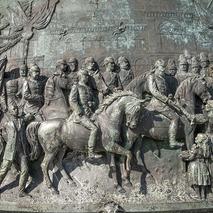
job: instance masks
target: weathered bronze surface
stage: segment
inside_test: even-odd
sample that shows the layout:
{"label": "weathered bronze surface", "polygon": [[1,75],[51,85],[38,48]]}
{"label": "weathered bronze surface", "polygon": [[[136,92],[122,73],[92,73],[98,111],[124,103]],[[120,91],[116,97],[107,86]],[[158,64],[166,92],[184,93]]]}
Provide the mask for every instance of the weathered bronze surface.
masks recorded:
{"label": "weathered bronze surface", "polygon": [[0,0],[0,157],[0,211],[85,212],[145,212],[176,211],[209,212],[213,211],[212,176],[213,132],[213,30],[213,0],[207,0],[93,0]]}

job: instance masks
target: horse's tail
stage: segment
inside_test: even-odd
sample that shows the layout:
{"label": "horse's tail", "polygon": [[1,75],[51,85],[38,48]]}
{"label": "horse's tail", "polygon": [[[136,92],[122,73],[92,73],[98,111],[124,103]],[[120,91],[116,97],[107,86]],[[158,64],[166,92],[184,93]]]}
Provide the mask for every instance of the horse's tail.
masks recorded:
{"label": "horse's tail", "polygon": [[26,129],[26,135],[28,142],[30,146],[30,155],[29,153],[30,160],[37,160],[39,157],[41,153],[41,147],[39,143],[38,134],[38,129],[40,126],[41,122],[33,122],[29,124]]}

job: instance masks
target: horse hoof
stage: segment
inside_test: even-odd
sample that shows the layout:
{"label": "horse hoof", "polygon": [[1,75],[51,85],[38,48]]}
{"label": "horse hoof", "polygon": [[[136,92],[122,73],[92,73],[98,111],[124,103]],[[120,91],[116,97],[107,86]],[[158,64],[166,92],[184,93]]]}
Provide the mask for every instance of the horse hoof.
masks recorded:
{"label": "horse hoof", "polygon": [[183,147],[185,145],[182,143],[177,143],[173,144],[170,144],[170,148],[173,149],[179,149]]}
{"label": "horse hoof", "polygon": [[122,194],[126,193],[126,191],[123,187],[119,186],[116,186],[117,193],[118,192]]}
{"label": "horse hoof", "polygon": [[134,185],[129,181],[126,181],[124,184],[126,187],[130,188]]}
{"label": "horse hoof", "polygon": [[77,185],[74,181],[70,180],[67,180],[67,183],[72,187],[77,187]]}
{"label": "horse hoof", "polygon": [[52,194],[55,195],[59,195],[59,191],[55,189],[52,189]]}

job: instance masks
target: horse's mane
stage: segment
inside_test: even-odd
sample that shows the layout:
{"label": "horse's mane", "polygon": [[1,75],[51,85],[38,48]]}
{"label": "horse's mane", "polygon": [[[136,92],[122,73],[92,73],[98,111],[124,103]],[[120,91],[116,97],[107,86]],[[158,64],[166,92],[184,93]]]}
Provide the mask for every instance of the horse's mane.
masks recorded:
{"label": "horse's mane", "polygon": [[108,105],[109,106],[115,101],[120,98],[127,96],[131,96],[137,98],[138,98],[137,95],[130,91],[118,91],[120,92],[116,92],[106,98],[96,111],[94,114],[94,116],[96,116],[103,112],[103,111],[107,109]]}
{"label": "horse's mane", "polygon": [[197,76],[191,76],[193,77],[188,77],[188,78],[181,82],[177,89],[175,94],[175,98],[177,98],[181,96],[181,97],[185,97],[185,96],[186,91],[187,93],[186,88],[189,88],[192,84],[192,82],[194,82],[198,79],[200,78]]}

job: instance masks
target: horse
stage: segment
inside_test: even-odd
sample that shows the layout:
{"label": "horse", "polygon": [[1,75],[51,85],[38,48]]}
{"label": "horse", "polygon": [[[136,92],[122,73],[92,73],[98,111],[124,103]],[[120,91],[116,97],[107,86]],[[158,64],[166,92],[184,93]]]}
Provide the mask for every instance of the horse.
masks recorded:
{"label": "horse", "polygon": [[[58,166],[65,178],[68,182],[75,183],[63,168],[62,161],[66,148],[77,151],[86,152],[90,131],[79,124],[74,122],[71,114],[67,120],[57,119],[29,124],[26,131],[29,144],[31,145],[31,157],[35,159],[37,158],[39,143],[44,150],[44,157],[42,167],[45,181],[48,188],[54,192],[59,193],[52,184],[49,175],[49,166],[58,155]],[[124,135],[126,127],[133,129],[136,128],[140,115],[144,101],[137,98],[137,96],[131,92],[117,92],[104,100],[104,101],[94,115],[93,118],[100,131],[99,132],[95,149],[98,152],[103,152],[110,153],[110,155],[116,154],[127,157],[126,166],[126,170],[130,172],[130,163],[132,156],[131,151],[125,148],[121,144],[126,144]],[[122,187],[115,178],[115,173],[113,177],[117,189],[122,190]],[[110,164],[111,167],[116,165]],[[114,167],[113,173],[116,172]]]}
{"label": "horse", "polygon": [[[144,107],[139,119],[138,124],[136,128],[127,130],[128,135],[132,135],[133,139],[129,141],[139,140],[137,143],[136,156],[138,161],[139,150],[141,150],[143,140],[140,136],[154,140],[156,142],[160,142],[165,141],[169,139],[168,134],[170,122],[170,119],[164,115],[160,113],[157,108],[152,106],[152,102]],[[198,97],[205,104],[211,97],[204,79],[197,77],[190,77],[183,81],[179,86],[176,91],[175,95],[176,103],[174,102],[178,106],[185,108],[185,111],[189,113],[195,113],[200,110],[201,106],[197,107],[196,105]],[[181,122],[179,126],[177,135],[177,139],[184,139],[183,131],[184,130],[187,149],[190,149],[194,141],[195,123],[193,126],[191,123],[186,117],[185,114],[180,114]],[[137,93],[138,96],[141,92],[140,98],[146,93],[149,93],[148,85],[147,85],[146,81],[148,73],[146,73],[133,80],[127,87],[126,89],[131,90]],[[123,167],[122,175],[126,182],[128,182],[130,173]],[[155,179],[151,174],[144,164],[145,170]],[[205,118],[203,122],[206,122]],[[175,109],[171,109],[171,111]]]}
{"label": "horse", "polygon": [[[196,107],[198,97],[205,105],[206,101],[212,98],[209,92],[205,81],[203,78],[195,77],[189,77],[180,84],[177,89],[174,97],[177,105],[182,106],[188,113],[193,114],[197,112],[195,111],[201,110]],[[148,104],[145,108],[139,120],[139,124],[136,131],[147,137],[156,141],[161,141],[168,140],[168,131],[170,123],[170,119],[161,114],[156,108]],[[183,139],[182,129],[184,129],[185,136],[187,148],[189,149],[193,143],[194,137],[195,125],[191,125],[191,123],[183,116],[181,119],[181,126],[179,129],[177,136],[178,139]],[[140,77],[129,84],[127,88],[134,91],[138,91],[144,92],[143,88],[148,90],[145,85],[144,79]]]}

